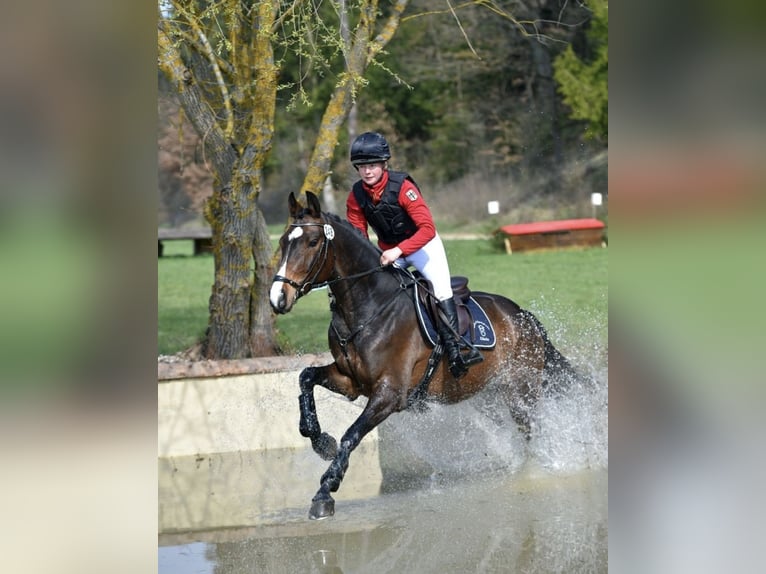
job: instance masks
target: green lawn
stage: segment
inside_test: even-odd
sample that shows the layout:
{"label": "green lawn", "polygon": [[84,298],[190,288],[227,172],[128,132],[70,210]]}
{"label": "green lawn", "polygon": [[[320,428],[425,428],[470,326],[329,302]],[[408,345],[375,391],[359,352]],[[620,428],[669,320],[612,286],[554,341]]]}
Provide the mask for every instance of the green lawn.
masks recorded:
{"label": "green lawn", "polygon": [[[606,347],[607,333],[607,309],[608,249],[569,250],[537,253],[517,253],[510,256],[499,250],[486,240],[446,240],[445,244],[453,275],[467,275],[471,289],[502,294],[531,310],[544,322],[556,344],[565,352],[572,347]],[[211,255],[193,256],[191,242],[174,241],[165,243],[166,256],[158,260],[159,354],[171,354],[190,347],[202,337],[207,324],[207,308],[213,277],[213,259]],[[329,316],[327,291],[321,290],[304,296],[290,314],[277,317],[280,342],[290,353],[313,353],[327,351],[326,339]]]}
{"label": "green lawn", "polygon": [[213,255],[192,256],[193,250],[193,241],[170,241],[165,243],[165,256],[158,259],[158,354],[172,354],[191,347],[202,338],[207,325],[208,303],[214,277]]}

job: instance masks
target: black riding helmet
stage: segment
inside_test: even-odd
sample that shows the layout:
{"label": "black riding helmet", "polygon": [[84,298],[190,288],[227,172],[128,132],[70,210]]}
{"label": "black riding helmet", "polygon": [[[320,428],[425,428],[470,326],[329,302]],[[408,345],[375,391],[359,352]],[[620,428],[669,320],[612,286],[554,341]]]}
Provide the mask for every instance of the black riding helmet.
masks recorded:
{"label": "black riding helmet", "polygon": [[350,152],[350,160],[354,167],[361,165],[388,161],[391,156],[389,146],[386,140],[381,134],[374,132],[365,132],[357,137],[352,144]]}

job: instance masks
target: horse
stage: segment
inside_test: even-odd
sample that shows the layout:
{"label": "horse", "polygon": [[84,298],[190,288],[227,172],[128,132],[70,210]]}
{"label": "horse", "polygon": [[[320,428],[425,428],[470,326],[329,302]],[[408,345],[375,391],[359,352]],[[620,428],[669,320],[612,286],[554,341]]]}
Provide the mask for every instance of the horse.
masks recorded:
{"label": "horse", "polygon": [[[530,438],[532,410],[546,389],[562,374],[573,371],[569,361],[552,345],[542,324],[533,314],[502,295],[473,291],[471,295],[488,316],[497,334],[495,348],[481,350],[485,360],[473,366],[458,381],[452,376],[445,359],[428,344],[420,328],[410,287],[421,282],[414,274],[395,266],[380,266],[380,249],[347,221],[334,214],[322,212],[318,198],[308,191],[305,207],[290,193],[288,203],[291,221],[279,241],[281,256],[270,290],[270,303],[275,314],[287,314],[300,298],[312,290],[326,286],[330,294],[331,321],[328,331],[329,347],[334,361],[328,365],[304,368],[299,375],[300,434],[311,441],[312,448],[320,457],[331,462],[312,501],[308,518],[315,520],[335,515],[335,501],[330,493],[338,490],[348,468],[350,455],[366,435],[394,413],[422,405],[420,398],[450,404],[465,400],[491,384],[496,385],[514,420],[526,437]],[[340,442],[322,430],[317,415],[313,391],[317,384],[352,401],[363,395],[368,400],[360,415],[341,437]]]}

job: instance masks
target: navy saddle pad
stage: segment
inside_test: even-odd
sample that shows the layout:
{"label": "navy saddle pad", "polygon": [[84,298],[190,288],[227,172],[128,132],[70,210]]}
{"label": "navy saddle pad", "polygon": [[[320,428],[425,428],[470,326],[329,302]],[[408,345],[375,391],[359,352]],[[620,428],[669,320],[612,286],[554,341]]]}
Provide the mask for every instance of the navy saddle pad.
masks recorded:
{"label": "navy saddle pad", "polygon": [[[465,333],[461,333],[462,337],[476,348],[485,349],[494,348],[496,343],[496,335],[490,320],[485,312],[471,295],[464,303],[469,313],[469,327]],[[429,314],[417,296],[415,296],[416,307],[419,324],[426,340],[431,346],[435,346],[439,339],[437,331]]]}

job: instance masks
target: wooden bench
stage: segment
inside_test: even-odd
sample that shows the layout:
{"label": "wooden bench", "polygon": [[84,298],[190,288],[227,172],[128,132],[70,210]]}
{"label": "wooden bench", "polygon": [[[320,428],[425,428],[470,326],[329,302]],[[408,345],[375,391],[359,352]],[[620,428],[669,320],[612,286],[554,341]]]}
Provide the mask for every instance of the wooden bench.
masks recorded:
{"label": "wooden bench", "polygon": [[212,253],[213,249],[212,242],[212,232],[210,228],[182,229],[164,229],[162,228],[158,230],[158,257],[162,257],[163,253],[163,241],[174,240],[193,240],[194,244],[194,255],[205,253]]}
{"label": "wooden bench", "polygon": [[514,251],[526,251],[552,249],[568,247],[588,247],[605,246],[604,235],[605,223],[593,218],[586,218],[513,224],[504,226],[498,229],[495,233],[503,236],[506,251],[509,255]]}

